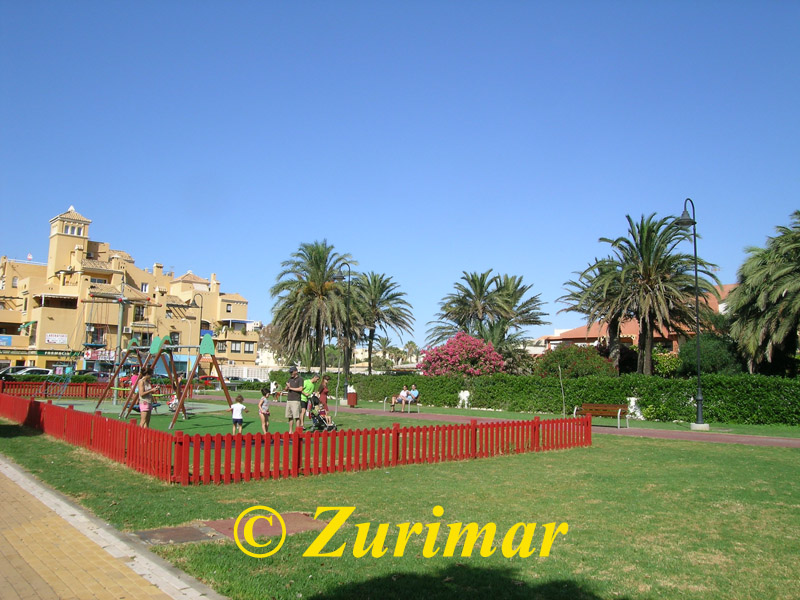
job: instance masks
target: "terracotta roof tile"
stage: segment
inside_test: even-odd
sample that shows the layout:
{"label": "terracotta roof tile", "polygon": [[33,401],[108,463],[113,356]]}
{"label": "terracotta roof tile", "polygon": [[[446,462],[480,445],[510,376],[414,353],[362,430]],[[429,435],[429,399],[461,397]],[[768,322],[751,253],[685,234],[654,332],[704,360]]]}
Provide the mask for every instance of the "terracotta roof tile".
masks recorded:
{"label": "terracotta roof tile", "polygon": [[92,221],[83,216],[76,212],[73,206],[71,205],[67,211],[58,215],[50,220],[50,223],[60,218],[63,219],[85,223],[89,225]]}

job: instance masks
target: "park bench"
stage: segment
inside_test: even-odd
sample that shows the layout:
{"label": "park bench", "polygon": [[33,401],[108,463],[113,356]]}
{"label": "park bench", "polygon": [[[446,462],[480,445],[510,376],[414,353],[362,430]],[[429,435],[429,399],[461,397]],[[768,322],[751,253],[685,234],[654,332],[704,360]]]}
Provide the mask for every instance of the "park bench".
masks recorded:
{"label": "park bench", "polygon": [[626,427],[629,427],[628,404],[610,404],[588,403],[581,406],[575,406],[572,416],[576,416],[590,415],[594,417],[617,417],[617,429],[621,428],[621,417],[626,417]]}
{"label": "park bench", "polygon": [[[411,413],[411,406],[415,405],[419,414],[420,412],[420,406],[419,397],[415,400],[406,400],[405,404],[408,408],[408,412]],[[389,396],[385,396],[383,400],[383,411],[387,411],[386,410],[387,401],[391,408],[391,399]],[[400,412],[404,412],[404,408],[400,401],[398,400],[397,404],[399,404],[401,408]]]}

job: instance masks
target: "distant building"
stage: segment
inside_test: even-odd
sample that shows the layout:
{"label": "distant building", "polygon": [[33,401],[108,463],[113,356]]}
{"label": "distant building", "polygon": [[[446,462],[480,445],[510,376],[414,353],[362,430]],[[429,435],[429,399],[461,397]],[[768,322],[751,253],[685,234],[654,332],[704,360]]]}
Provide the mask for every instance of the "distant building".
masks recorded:
{"label": "distant building", "polygon": [[[554,335],[539,337],[535,343],[537,348],[552,349],[562,344],[591,345],[596,345],[602,340],[606,340],[608,336],[606,323],[594,323],[591,327],[583,326],[566,330],[558,330]],[[654,344],[668,347],[672,352],[677,352],[680,344],[685,340],[694,336],[694,329],[677,331],[670,330],[666,331],[655,330],[654,335]],[[623,345],[638,345],[639,329],[639,324],[637,320],[630,320],[622,323],[620,327],[620,340]],[[717,313],[726,313],[725,299],[737,284],[725,284],[718,289],[721,299],[719,303],[714,296],[708,296],[706,300],[710,308]]]}
{"label": "distant building", "polygon": [[215,273],[208,280],[189,272],[179,277],[163,270],[163,264],[155,263],[151,270],[138,268],[129,252],[111,249],[108,243],[90,240],[89,229],[92,221],[81,215],[71,206],[68,211],[51,219],[48,259],[46,264],[0,257],[0,365],[25,365],[54,368],[70,365],[80,368],[110,370],[118,356],[118,348],[125,349],[134,337],[143,345],[149,345],[154,336],[168,337],[171,345],[178,346],[173,355],[180,370],[185,370],[193,364],[201,336],[207,333],[214,336],[219,364],[254,366],[257,353],[258,333],[247,318],[247,300],[238,294],[221,292]]}

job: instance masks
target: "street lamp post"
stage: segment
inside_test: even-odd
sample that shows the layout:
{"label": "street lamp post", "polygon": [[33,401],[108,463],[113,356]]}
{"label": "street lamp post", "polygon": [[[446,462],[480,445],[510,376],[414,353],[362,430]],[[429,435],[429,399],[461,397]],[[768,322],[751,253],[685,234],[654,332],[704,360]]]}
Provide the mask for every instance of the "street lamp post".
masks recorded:
{"label": "street lamp post", "polygon": [[[199,343],[202,342],[202,323],[203,301],[203,295],[198,293],[193,295],[192,301],[192,305],[189,305],[193,308],[198,308],[198,306],[200,310],[199,317]],[[200,300],[199,306],[196,301],[196,300],[199,296]]]}
{"label": "street lamp post", "polygon": [[[344,262],[348,269],[347,280],[346,311],[345,334],[345,347],[344,345],[345,359],[344,369],[345,375],[345,400],[349,405],[349,368],[350,356],[349,352],[350,340],[350,306],[351,284],[351,267],[349,263]],[[340,274],[334,277],[334,280],[340,281],[344,281],[344,276],[340,270]]]}
{"label": "street lamp post", "polygon": [[[696,223],[695,205],[691,199],[687,198],[684,203],[684,208],[681,216],[674,222],[680,227],[685,228],[692,227],[694,254],[695,296],[695,333],[696,353],[697,387],[696,402],[697,410],[696,423],[690,424],[691,430],[705,431],[709,430],[709,426],[703,420],[703,398],[701,384],[701,365],[700,336],[699,303],[699,290],[698,267]],[[686,208],[690,203],[692,210],[691,216]]]}

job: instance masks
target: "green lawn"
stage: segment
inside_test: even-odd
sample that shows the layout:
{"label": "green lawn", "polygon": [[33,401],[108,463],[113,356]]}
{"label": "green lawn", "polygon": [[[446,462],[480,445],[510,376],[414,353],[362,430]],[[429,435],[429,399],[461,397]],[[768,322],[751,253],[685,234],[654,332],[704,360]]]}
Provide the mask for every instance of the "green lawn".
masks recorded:
{"label": "green lawn", "polygon": [[[355,513],[327,549],[346,543],[343,558],[302,558],[316,533],[290,535],[280,553],[265,559],[248,558],[232,542],[177,545],[156,548],[158,553],[227,596],[239,599],[286,598],[660,598],[800,598],[796,559],[800,554],[800,450],[595,435],[592,448],[442,464],[409,466],[365,472],[221,486],[183,488],[162,483],[75,448],[9,423],[0,425],[0,451],[119,528],[133,530],[176,525],[206,519],[233,518],[251,505],[264,504],[280,512],[301,511],[313,514],[318,506],[355,506]],[[458,522],[495,523],[501,534],[516,522],[569,522],[569,533],[555,542],[549,557],[505,558],[500,555],[445,558],[422,558],[422,540],[412,539],[404,557],[354,558],[350,552],[357,534],[354,523],[371,523],[370,542],[378,523],[414,522],[447,524]],[[441,520],[431,514],[435,504],[445,508]]]}

